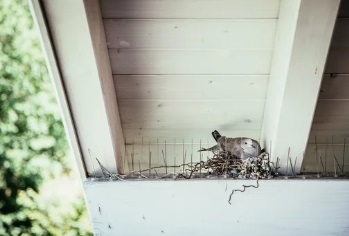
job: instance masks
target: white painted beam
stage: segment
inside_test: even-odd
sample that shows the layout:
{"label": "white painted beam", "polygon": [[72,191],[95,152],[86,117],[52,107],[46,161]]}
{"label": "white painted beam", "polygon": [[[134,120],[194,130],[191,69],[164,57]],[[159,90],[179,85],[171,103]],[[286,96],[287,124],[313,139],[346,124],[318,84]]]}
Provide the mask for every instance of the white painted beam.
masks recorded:
{"label": "white painted beam", "polygon": [[105,105],[112,138],[117,165],[118,173],[124,173],[129,171],[128,164],[126,160],[125,145],[125,140],[122,128],[115,88],[110,61],[109,62],[109,57],[107,45],[99,2],[99,0],[85,0],[84,2],[87,18],[89,24],[90,34],[92,40],[95,58],[102,90]]}
{"label": "white painted beam", "polygon": [[165,235],[169,236],[186,235],[196,236],[227,235],[312,235],[348,235],[349,201],[349,180],[268,180],[260,181],[260,188],[247,188],[245,192],[235,192],[229,206],[228,201],[230,193],[234,188],[242,189],[242,185],[256,184],[254,180],[215,180],[177,180],[97,182],[85,182],[85,190],[88,196],[88,207],[92,217],[93,228],[95,235],[121,235],[126,236]]}
{"label": "white painted beam", "polygon": [[81,148],[77,135],[76,128],[72,115],[71,109],[64,86],[63,82],[54,50],[50,37],[50,34],[47,27],[43,13],[42,9],[38,0],[30,0],[29,2],[32,15],[37,28],[40,34],[39,35],[40,42],[44,53],[45,59],[49,74],[53,84],[59,106],[61,110],[61,114],[70,147],[74,154],[79,172],[80,176],[83,181],[86,177],[86,173],[84,161],[82,157]]}
{"label": "white painted beam", "polygon": [[[58,61],[47,61],[51,67],[59,65],[61,77],[53,76],[54,81],[60,80],[61,86],[65,93],[65,101],[69,106],[72,118],[71,120],[64,114],[68,124],[76,128],[76,135],[81,147],[81,157],[85,164],[85,171],[89,174],[100,170],[95,158],[99,159],[104,166],[113,172],[123,172],[123,162],[121,157],[125,156],[124,138],[122,132],[110,66],[99,9],[98,1],[72,1],[68,0],[52,1],[42,1],[42,13],[47,23],[48,33],[53,47],[45,47],[46,52],[55,56]],[[35,5],[39,6],[39,0],[32,0]]]}
{"label": "white painted beam", "polygon": [[341,0],[283,0],[281,4],[279,22],[276,41],[272,63],[270,79],[265,109],[263,125],[261,137],[267,151],[271,151],[272,159],[275,161],[278,156],[281,160],[281,167],[280,171],[283,173],[290,172],[290,167],[287,171],[288,153],[290,147],[290,156],[294,162],[297,156],[296,171],[299,172],[301,167],[303,156],[307,143],[322,77],[340,1]]}

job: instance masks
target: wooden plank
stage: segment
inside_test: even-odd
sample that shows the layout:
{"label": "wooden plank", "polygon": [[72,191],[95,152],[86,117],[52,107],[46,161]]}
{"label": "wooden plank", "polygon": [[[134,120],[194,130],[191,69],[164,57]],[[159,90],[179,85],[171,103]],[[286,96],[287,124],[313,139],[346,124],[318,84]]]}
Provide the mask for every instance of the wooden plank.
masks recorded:
{"label": "wooden plank", "polygon": [[[215,140],[211,137],[207,139],[189,138],[185,139],[181,138],[158,138],[158,137],[149,139],[145,137],[138,137],[134,138],[126,139],[127,144],[127,151],[128,159],[131,169],[138,171],[146,169],[150,167],[161,166],[165,164],[170,165],[178,165],[183,163],[196,163],[202,160],[207,160],[207,158],[212,158],[213,154],[212,152],[207,152],[199,153],[200,147],[210,147],[216,144]],[[170,173],[175,171],[179,173],[183,171],[183,168],[167,168],[167,172]],[[166,168],[161,168],[156,170],[158,174],[162,173],[166,173]],[[151,162],[149,161],[151,157]]]}
{"label": "wooden plank", "polygon": [[219,18],[271,18],[273,19],[278,18],[279,6],[279,0],[266,0],[262,1],[254,0],[218,0],[220,1],[202,0],[197,1],[179,0],[175,1],[169,0],[164,0],[160,1],[154,0],[149,0],[145,1],[141,0],[130,0],[126,1],[122,0],[100,0],[101,4],[102,14],[104,18]]}
{"label": "wooden plank", "polygon": [[106,42],[106,38],[103,25],[101,11],[100,12],[99,0],[84,0],[87,18],[89,25],[90,33],[94,50],[95,60],[98,69],[99,77],[103,95],[105,108],[107,113],[108,123],[111,132],[114,151],[114,157],[116,160],[118,173],[121,173],[125,171],[128,172],[128,166],[124,166],[125,150],[124,138],[118,107],[112,74]]}
{"label": "wooden plank", "polygon": [[54,87],[55,94],[59,104],[66,133],[71,150],[73,151],[81,179],[83,180],[87,177],[87,173],[83,157],[82,158],[81,148],[77,132],[68,98],[66,92],[61,74],[56,57],[54,49],[50,37],[50,33],[46,24],[43,10],[38,0],[30,0],[29,2],[30,8],[34,21],[39,32],[39,37],[42,49],[43,49],[45,60],[52,83]]}
{"label": "wooden plank", "polygon": [[[125,137],[129,138],[136,137],[150,137],[155,138],[159,137],[170,138],[193,138],[212,139],[211,132],[216,129],[225,135],[233,137],[242,136],[250,137],[258,140],[259,138],[263,111],[264,105],[264,101],[214,101],[184,100],[168,101],[162,100],[158,101],[146,100],[120,100],[120,111]],[[233,108],[238,106],[238,111]]]}
{"label": "wooden plank", "polygon": [[342,0],[341,3],[341,5],[338,13],[338,17],[341,18],[348,18],[349,16],[349,1],[347,0]]}
{"label": "wooden plank", "polygon": [[322,129],[323,130],[312,129],[309,136],[308,143],[309,141],[308,145],[311,144],[315,144],[315,137],[318,143],[325,143],[326,141],[327,140],[325,139],[332,140],[332,136],[335,144],[343,144],[345,136],[346,137],[348,137],[347,140],[349,141],[349,132],[348,130],[344,130]]}
{"label": "wooden plank", "polygon": [[119,106],[122,122],[122,124],[130,123],[155,122],[161,121],[168,122],[191,122],[193,123],[200,120],[205,120],[214,119],[214,117],[224,117],[227,121],[227,125],[231,124],[232,126],[236,121],[253,120],[261,120],[263,113],[264,101],[243,101],[245,100],[237,101],[199,101],[181,100],[175,101],[167,100],[119,100]]}
{"label": "wooden plank", "polygon": [[337,122],[331,123],[320,123],[322,124],[317,123],[313,123],[312,128],[312,129],[321,130],[349,130],[349,117],[345,117],[347,118],[347,121],[342,123]]}
{"label": "wooden plank", "polygon": [[[349,201],[349,180],[329,180],[325,181],[317,180],[261,180],[259,189],[249,188],[244,193],[237,192],[232,196],[231,205],[227,202],[231,191],[245,185],[255,184],[255,180],[220,180],[193,180],[187,181],[171,180],[116,182],[85,182],[85,188],[88,198],[87,202],[90,214],[94,216],[92,224],[95,234],[104,235],[122,235],[126,236],[137,235],[188,235],[197,236],[220,235],[224,236],[231,235],[316,235],[320,236],[335,235],[348,235]],[[261,217],[258,213],[271,211],[271,207],[283,212],[280,214],[272,213],[265,217]],[[203,203],[213,202],[215,204],[206,204],[203,210]],[[335,214],[334,218],[328,215]]]}
{"label": "wooden plank", "polygon": [[[229,123],[227,123],[227,117],[209,117],[207,118],[203,118],[194,122],[192,120],[188,121],[184,121],[180,118],[179,121],[166,121],[152,122],[152,121],[128,122],[123,123],[124,129],[135,129],[139,130],[148,129],[165,129],[169,131],[172,131],[180,129],[203,129],[201,128],[209,129],[213,131],[215,129],[224,128],[228,127],[232,129],[253,130],[260,130],[262,121],[262,119],[252,121],[248,119],[244,120],[239,120],[231,119]],[[346,128],[348,124],[342,124],[338,126],[340,127],[345,126]]]}
{"label": "wooden plank", "polygon": [[[102,90],[101,77],[99,65],[96,61],[95,49],[93,44],[83,1],[71,1],[67,0],[57,1],[47,1],[41,1],[43,7],[58,61],[62,74],[63,84],[66,89],[67,95],[74,119],[81,148],[82,155],[86,164],[86,171],[91,175],[95,170],[99,171],[95,158],[101,160],[108,169],[113,172],[117,172],[117,166],[115,158],[117,154],[114,146],[114,142],[110,124],[111,121],[107,110],[105,98],[109,94],[104,94],[105,90]],[[99,33],[96,37],[101,36]]]}
{"label": "wooden plank", "polygon": [[349,74],[345,75],[343,75],[339,74],[332,78],[331,76],[327,74],[328,75],[324,75],[319,95],[319,99],[349,99]]}
{"label": "wooden plank", "polygon": [[325,72],[328,73],[344,73],[348,74],[349,72],[349,68],[348,70],[349,65],[348,60],[349,62],[349,49],[347,48],[343,48],[341,49],[332,49],[329,54],[328,59],[329,63],[327,63],[326,70]]}
{"label": "wooden plank", "polygon": [[[327,141],[316,144],[318,145],[313,144],[309,144],[306,151],[305,156],[302,167],[302,171],[317,173],[323,173],[325,172],[332,175],[334,173],[340,174],[341,170],[343,166],[343,152],[344,154],[344,172],[347,173],[349,172],[349,151],[348,144],[344,147],[343,142],[339,144],[333,144],[332,146],[331,138],[328,138]],[[344,153],[344,148],[345,148],[345,152]]]}
{"label": "wooden plank", "polygon": [[337,123],[341,124],[349,122],[348,117],[346,116],[334,115],[328,114],[330,115],[318,116],[314,116],[313,123],[314,124],[333,124]]}
{"label": "wooden plank", "polygon": [[105,19],[104,24],[108,46],[109,48],[120,49],[126,48],[137,49],[231,49],[264,49],[271,50],[273,47],[277,23],[277,19],[269,20],[182,20],[178,19],[172,20],[135,20],[113,19]]}
{"label": "wooden plank", "polygon": [[[273,161],[277,157],[281,158],[280,165],[281,165],[280,172],[285,173],[288,160],[288,150],[290,147],[290,155],[299,157],[295,171],[300,171],[304,151],[305,151],[315,109],[322,76],[326,60],[340,1],[326,0],[288,1],[286,0],[281,3],[280,13],[279,28],[277,34],[277,40],[274,52],[267,98],[266,102],[262,135],[263,142],[266,144],[266,150],[272,149]],[[328,112],[318,108],[317,115],[324,115]],[[347,112],[336,110],[335,115],[340,115]],[[324,101],[322,106],[333,110],[335,109],[325,105],[328,103]]]}
{"label": "wooden plank", "polygon": [[[348,83],[349,75],[336,75],[332,78],[329,74],[325,74],[322,83],[315,115],[313,120],[312,129],[309,137],[305,161],[304,159],[303,167],[309,171],[317,171],[318,167],[318,163],[315,161],[315,152],[314,145],[316,136],[317,143],[323,145],[327,142],[328,144],[332,142],[332,138],[335,145],[343,145],[345,136],[349,139],[349,114],[344,113],[347,106],[345,105],[347,102],[339,99],[348,99],[349,86]],[[333,160],[325,167],[329,170],[333,170]],[[349,170],[348,165],[346,162],[345,166],[346,170]],[[343,146],[339,147],[335,146],[335,148],[342,149]],[[323,149],[321,153],[325,153]],[[329,154],[331,159],[332,154]],[[334,99],[332,100],[326,100],[328,99]]]}
{"label": "wooden plank", "polygon": [[334,32],[331,46],[328,58],[325,73],[349,73],[349,49],[348,45],[349,37],[349,19],[338,19]]}
{"label": "wooden plank", "polygon": [[272,51],[270,50],[124,50],[110,49],[109,52],[112,66],[113,74],[265,74],[269,74],[271,57]]}
{"label": "wooden plank", "polygon": [[349,117],[349,100],[318,100],[316,109],[314,117],[315,116],[329,116],[327,115],[336,116],[344,116]]}
{"label": "wooden plank", "polygon": [[186,128],[180,125],[176,129],[164,128],[160,129],[156,128],[141,128],[143,129],[136,128],[132,128],[124,127],[124,132],[126,137],[131,139],[134,138],[161,138],[170,140],[176,137],[179,141],[184,138],[187,139],[195,138],[193,139],[201,139],[204,141],[213,139],[212,138],[211,132],[217,128],[221,133],[230,137],[245,137],[252,138],[256,140],[260,140],[260,129],[252,129],[248,127],[234,128],[234,127],[224,127],[222,128],[220,123],[216,124],[216,125],[212,123],[206,126],[198,127]]}
{"label": "wooden plank", "polygon": [[[189,139],[193,138],[198,140],[200,139],[205,140],[209,139],[210,141],[212,138],[211,132],[217,128],[211,129],[215,126],[211,125],[212,127],[203,127],[200,129],[177,129],[173,130],[163,129],[124,129],[125,136],[128,138],[158,138],[156,137],[167,139],[171,139],[176,138],[181,139],[186,138],[184,139]],[[218,130],[223,134],[229,137],[247,137],[259,140],[260,136],[260,130],[250,130],[246,129],[242,130],[236,129],[229,129],[229,127],[222,127],[224,128],[219,127]]]}
{"label": "wooden plank", "polygon": [[268,81],[269,77],[266,75],[248,75],[244,76],[222,75],[216,75],[212,76],[204,75],[183,75],[179,76],[167,75],[114,75],[116,93],[119,100],[124,99],[138,99],[183,100],[202,99],[206,100],[255,99],[265,99]]}

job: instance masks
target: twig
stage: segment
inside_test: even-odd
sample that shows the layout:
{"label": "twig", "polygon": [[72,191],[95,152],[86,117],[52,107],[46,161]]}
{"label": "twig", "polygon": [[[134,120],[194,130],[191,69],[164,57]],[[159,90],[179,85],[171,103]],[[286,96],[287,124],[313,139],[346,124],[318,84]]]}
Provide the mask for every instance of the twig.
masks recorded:
{"label": "twig", "polygon": [[246,188],[252,187],[254,188],[258,188],[259,186],[259,180],[257,177],[256,182],[257,185],[256,186],[254,185],[243,185],[243,189],[242,190],[238,189],[236,189],[232,190],[232,191],[229,197],[228,203],[231,205],[231,199],[233,194],[238,191],[239,192],[245,192]]}

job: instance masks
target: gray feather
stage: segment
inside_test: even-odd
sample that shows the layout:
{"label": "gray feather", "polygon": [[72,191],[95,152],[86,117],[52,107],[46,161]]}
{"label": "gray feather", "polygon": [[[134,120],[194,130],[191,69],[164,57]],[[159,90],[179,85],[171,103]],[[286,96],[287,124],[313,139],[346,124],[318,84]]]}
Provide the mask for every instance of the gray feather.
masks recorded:
{"label": "gray feather", "polygon": [[226,136],[221,136],[217,141],[217,145],[214,146],[209,148],[203,148],[199,151],[228,152],[230,156],[231,155],[237,158],[244,159],[248,158],[249,157],[255,157],[260,155],[261,151],[260,145],[259,144],[256,140],[244,137],[230,138],[224,137]]}

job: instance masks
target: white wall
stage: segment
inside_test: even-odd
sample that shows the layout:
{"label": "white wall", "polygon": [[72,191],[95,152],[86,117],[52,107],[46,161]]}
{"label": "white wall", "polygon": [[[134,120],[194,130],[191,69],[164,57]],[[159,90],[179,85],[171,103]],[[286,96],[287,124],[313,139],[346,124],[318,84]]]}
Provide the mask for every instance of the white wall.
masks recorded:
{"label": "white wall", "polygon": [[231,190],[235,188],[241,188],[241,184],[255,184],[254,180],[164,180],[162,181],[85,182],[85,188],[88,198],[88,206],[92,216],[92,221],[95,235],[136,235],[140,236],[147,235],[151,236],[158,235],[221,235],[321,235],[349,235],[349,180],[274,180],[260,181],[259,189],[249,188],[244,193],[236,192],[233,196],[230,206],[227,201]]}

